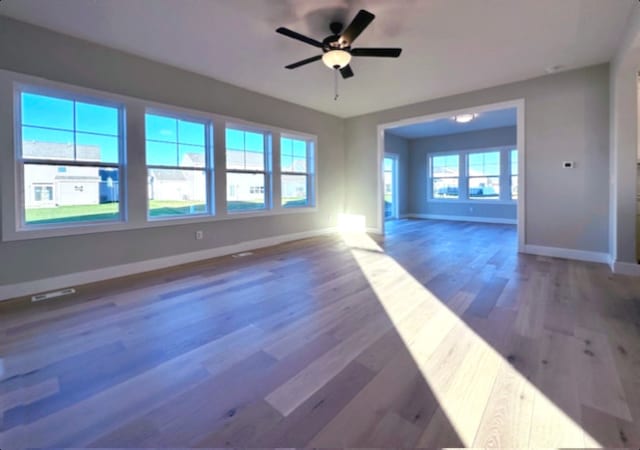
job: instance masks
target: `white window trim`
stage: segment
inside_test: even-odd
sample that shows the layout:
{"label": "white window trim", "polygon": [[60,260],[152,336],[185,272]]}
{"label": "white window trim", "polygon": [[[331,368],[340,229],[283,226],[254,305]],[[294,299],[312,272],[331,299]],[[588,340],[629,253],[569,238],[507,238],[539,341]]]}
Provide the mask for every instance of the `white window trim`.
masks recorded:
{"label": "white window trim", "polygon": [[[77,229],[84,227],[89,227],[120,224],[126,222],[126,126],[124,104],[110,99],[105,100],[101,97],[82,92],[76,95],[67,89],[60,89],[20,82],[14,82],[13,87],[13,115],[12,124],[15,138],[13,147],[14,172],[16,189],[14,193],[17,200],[16,208],[15,227],[17,233],[28,233],[52,229],[58,230],[66,228]],[[69,160],[24,158],[22,154],[22,122],[17,119],[22,117],[21,97],[23,93],[54,97],[76,102],[84,102],[96,105],[111,107],[118,110],[118,163]],[[119,180],[118,186],[119,212],[116,218],[109,220],[81,221],[56,224],[27,224],[25,212],[23,205],[26,203],[24,185],[24,169],[27,164],[56,165],[78,167],[104,167],[117,168]],[[67,131],[76,135],[75,122],[74,129]]]}
{"label": "white window trim", "polygon": [[[280,139],[283,138],[301,140],[305,142],[307,146],[306,152],[306,166],[307,170],[304,172],[282,171],[281,161],[279,159],[280,171],[280,178],[281,180],[283,175],[293,175],[306,176],[307,183],[307,205],[289,206],[282,205],[282,201],[279,202],[280,207],[286,210],[294,210],[314,208],[316,204],[316,155],[315,157],[316,147],[315,140],[299,135],[288,133],[281,133]],[[280,148],[280,159],[282,155],[282,152]]]}
{"label": "white window trim", "polygon": [[[244,124],[236,124],[228,121],[225,125],[225,147],[224,145],[225,162],[227,157],[226,134],[226,130],[230,129],[263,135],[263,170],[239,169],[230,169],[225,167],[225,181],[229,173],[246,174],[254,175],[262,173],[264,181],[264,208],[251,209],[230,211],[227,204],[225,209],[228,216],[233,216],[244,215],[248,213],[258,214],[273,210],[273,199],[274,195],[273,190],[273,136],[271,131],[261,128]],[[242,150],[246,153],[246,147]],[[225,189],[225,198],[227,193]]]}
{"label": "white window trim", "polygon": [[[187,218],[215,216],[215,192],[212,188],[215,182],[214,146],[213,139],[213,122],[209,117],[196,115],[188,113],[186,114],[177,113],[173,110],[167,110],[154,107],[145,108],[145,163],[148,177],[148,169],[165,169],[176,170],[199,171],[205,172],[206,203],[206,210],[200,213],[196,213],[183,215],[171,215],[152,217],[149,214],[149,192],[146,193],[146,211],[148,222],[155,222],[176,219],[183,219]],[[146,146],[147,142],[146,129],[146,114],[203,124],[205,128],[205,167],[200,168],[194,167],[168,166],[152,164],[148,164],[146,160]],[[175,144],[179,147],[180,141]]]}
{"label": "white window trim", "polygon": [[[134,188],[129,181],[133,171],[142,176],[146,187],[146,163],[144,155],[134,168],[131,152],[145,152],[144,112],[154,110],[183,117],[207,118],[218,129],[226,130],[226,125],[243,126],[269,133],[272,137],[272,150],[274,156],[279,151],[280,134],[302,137],[313,142],[314,155],[317,159],[317,135],[248,121],[243,119],[141,99],[73,85],[15,72],[0,69],[0,97],[13,100],[0,103],[0,158],[9,159],[8,164],[0,164],[0,187],[2,214],[2,242],[140,229],[167,226],[286,215],[317,213],[320,207],[317,195],[317,175],[314,171],[313,207],[281,208],[279,183],[273,182],[271,200],[273,208],[242,212],[226,213],[226,190],[221,193],[215,190],[214,182],[210,182],[208,188],[212,199],[210,214],[184,217],[176,216],[148,219],[145,202],[139,203],[140,195],[147,197],[147,192],[132,192]],[[16,149],[18,141],[16,133],[15,96],[19,85],[26,85],[32,93],[38,89],[54,91],[58,94],[66,92],[79,102],[85,98],[89,101],[106,105],[119,104],[123,106],[124,126],[121,132],[125,145],[120,163],[123,171],[121,184],[123,191],[120,204],[122,221],[112,222],[84,222],[76,224],[50,225],[36,229],[20,229],[18,221],[21,216],[22,198],[15,194],[23,192],[16,173]],[[214,152],[212,164],[215,180],[222,176],[226,180],[226,167],[222,164],[214,164],[217,159]],[[224,132],[222,136],[214,135],[213,152],[226,149]],[[279,156],[277,162],[273,155],[271,176],[272,180],[280,177]]]}
{"label": "white window trim", "polygon": [[[463,185],[462,181],[464,173],[462,167],[465,163],[464,162],[465,156],[458,151],[449,151],[447,152],[436,152],[427,154],[427,177],[428,181],[427,192],[427,199],[430,200],[447,203],[454,201],[458,201],[461,199],[460,195]],[[458,156],[458,177],[451,176],[449,177],[433,177],[433,158],[439,156]],[[458,179],[458,198],[435,198],[433,195],[433,180],[436,179]]]}
{"label": "white window trim", "polygon": [[518,178],[518,185],[520,182],[520,175],[519,170],[520,164],[518,159],[516,168],[517,172],[514,174],[512,170],[512,152],[515,151],[517,159],[519,157],[519,153],[517,149],[512,149],[506,153],[508,153],[506,157],[508,162],[508,173],[509,193],[509,197],[511,201],[517,203],[519,197],[513,198],[513,192],[512,177],[515,176]]}
{"label": "white window trim", "polygon": [[[511,191],[500,190],[500,197],[496,199],[472,199],[468,197],[468,155],[476,153],[500,152],[500,174],[499,176],[501,188],[505,180],[510,183],[511,171],[510,164],[504,164],[505,153],[508,162],[510,151],[515,149],[516,145],[510,146],[500,146],[481,148],[465,149],[449,151],[427,153],[427,203],[441,203],[448,204],[452,203],[482,205],[482,204],[495,205],[517,205],[518,201],[511,198]],[[459,155],[459,182],[458,186],[459,198],[433,198],[432,158],[436,156],[448,156],[450,155]]]}

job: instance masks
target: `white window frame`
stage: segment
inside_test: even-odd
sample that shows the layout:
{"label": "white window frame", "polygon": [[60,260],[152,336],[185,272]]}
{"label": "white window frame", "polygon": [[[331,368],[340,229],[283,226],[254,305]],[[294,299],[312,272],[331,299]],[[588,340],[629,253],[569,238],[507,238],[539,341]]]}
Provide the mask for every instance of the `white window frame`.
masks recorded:
{"label": "white window frame", "polygon": [[[205,116],[199,116],[187,113],[181,113],[175,110],[152,107],[145,108],[145,162],[147,170],[147,175],[150,169],[167,169],[205,172],[206,200],[207,203],[205,211],[198,213],[179,215],[170,215],[153,217],[149,215],[150,208],[148,191],[146,196],[147,206],[146,204],[147,218],[151,222],[170,220],[178,220],[208,216],[214,216],[216,212],[214,183],[215,183],[214,144],[213,143],[213,123],[211,119]],[[146,146],[148,140],[146,134],[146,119],[147,115],[152,115],[164,117],[177,120],[187,121],[204,125],[205,133],[205,167],[200,168],[192,167],[185,167],[178,165],[173,166],[165,165],[149,164],[146,160],[147,151]],[[181,142],[177,141],[177,152]]]}
{"label": "white window frame", "polygon": [[517,202],[518,200],[518,192],[516,189],[516,196],[514,199],[513,192],[513,178],[514,176],[518,177],[518,185],[520,182],[520,172],[519,170],[520,164],[518,159],[516,169],[516,174],[513,173],[512,160],[513,153],[517,154],[519,160],[519,154],[517,148],[512,148],[508,153],[509,175],[508,181],[509,183],[509,193],[510,199]]}
{"label": "white window frame", "polygon": [[[505,177],[504,170],[505,172],[504,157],[504,149],[489,149],[485,150],[478,150],[468,151],[464,157],[465,169],[466,189],[465,193],[468,200],[480,201],[484,203],[489,203],[502,200],[506,200],[504,197],[502,186],[504,183]],[[497,175],[483,175],[479,176],[475,175],[470,175],[470,156],[478,154],[486,154],[489,153],[498,153],[499,171]],[[470,198],[470,181],[475,178],[498,178],[498,184],[501,188],[498,197],[494,199],[486,199]]]}
{"label": "white window frame", "polygon": [[[428,154],[427,159],[428,181],[428,188],[427,197],[429,201],[455,202],[461,200],[461,195],[463,172],[462,168],[464,157],[460,152],[441,152],[437,153]],[[434,167],[433,162],[434,157],[443,156],[458,156],[458,177],[433,177],[433,171]],[[433,192],[434,182],[437,179],[458,179],[458,198],[439,198],[435,197]]]}
{"label": "white window frame", "polygon": [[[229,173],[243,174],[262,175],[264,180],[264,207],[260,208],[241,210],[229,210],[228,204],[226,208],[226,214],[235,216],[240,215],[255,214],[269,211],[273,209],[273,189],[272,180],[273,172],[272,159],[273,137],[271,131],[263,128],[230,122],[225,124],[225,143],[224,150],[225,162],[227,157],[226,132],[229,129],[245,132],[249,132],[262,135],[263,139],[263,170],[247,169],[225,168],[225,181]],[[246,153],[246,147],[242,150]],[[225,197],[228,195],[225,189]]]}
{"label": "white window frame", "polygon": [[[126,201],[125,197],[126,187],[126,155],[124,138],[125,134],[124,104],[100,97],[77,93],[71,91],[40,86],[27,83],[15,83],[13,92],[14,104],[14,118],[13,122],[15,139],[14,154],[16,182],[17,204],[16,228],[20,231],[47,229],[72,229],[119,223],[125,221]],[[22,154],[22,103],[22,96],[26,93],[55,98],[113,108],[118,111],[118,163],[112,163],[97,161],[86,161],[54,159],[25,158]],[[119,210],[118,215],[114,219],[98,220],[74,221],[46,224],[28,224],[26,220],[26,195],[29,195],[24,188],[25,172],[25,165],[40,165],[74,167],[93,167],[118,169],[118,204]],[[77,132],[74,120],[74,130],[58,130],[73,133],[75,142]]]}
{"label": "white window frame", "polygon": [[280,179],[282,180],[283,176],[287,175],[302,176],[306,176],[307,202],[305,205],[289,206],[284,206],[280,200],[280,206],[284,209],[289,210],[315,208],[316,196],[315,174],[316,170],[315,165],[315,154],[316,140],[308,137],[289,133],[281,133],[280,138],[280,143],[282,138],[292,139],[293,140],[304,141],[306,145],[306,172],[292,171],[284,171],[282,168],[282,164],[281,160],[282,156],[282,149],[280,149]]}
{"label": "white window frame", "polygon": [[[281,134],[300,136],[313,141],[317,157],[317,136],[309,133],[247,121],[243,119],[136,98],[49,80],[34,76],[0,69],[0,98],[10,99],[0,103],[0,158],[9,163],[0,165],[1,227],[3,242],[150,228],[175,225],[245,219],[255,217],[317,213],[320,202],[316,196],[313,208],[280,208],[279,161],[279,140]],[[121,191],[120,208],[122,219],[118,221],[82,222],[75,224],[49,225],[25,229],[20,227],[20,212],[22,185],[18,176],[16,155],[19,138],[20,116],[16,114],[16,87],[27,84],[34,93],[36,88],[45,91],[65,92],[75,100],[108,105],[118,104],[123,106],[122,112],[124,125],[121,129],[122,154],[119,162],[122,166],[119,182]],[[212,125],[213,132],[211,137],[213,178],[208,187],[211,208],[210,215],[167,216],[150,220],[147,216],[147,170],[145,154],[145,114],[148,110],[187,118],[208,119]],[[270,190],[272,208],[227,214],[226,207],[225,130],[227,126],[244,127],[271,134],[272,170],[270,174],[270,184],[265,188]],[[317,192],[318,175],[314,174],[314,193]]]}
{"label": "white window frame", "polygon": [[[427,202],[434,203],[450,203],[506,205],[517,205],[518,199],[511,199],[510,180],[510,163],[509,159],[511,150],[518,150],[514,144],[510,146],[500,146],[468,149],[440,152],[427,153],[426,157],[427,159],[428,180],[427,187]],[[500,152],[500,193],[499,198],[493,199],[477,199],[469,198],[468,193],[469,189],[468,158],[470,154],[479,153],[487,153],[490,152]],[[449,155],[459,155],[459,182],[458,184],[459,198],[433,198],[432,158],[435,156],[447,156]]]}

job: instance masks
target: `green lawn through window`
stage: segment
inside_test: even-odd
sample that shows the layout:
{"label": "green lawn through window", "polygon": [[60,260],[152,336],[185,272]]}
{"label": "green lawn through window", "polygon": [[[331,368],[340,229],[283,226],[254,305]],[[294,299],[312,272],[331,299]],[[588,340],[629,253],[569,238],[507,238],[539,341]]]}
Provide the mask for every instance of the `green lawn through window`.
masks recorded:
{"label": "green lawn through window", "polygon": [[[96,221],[113,220],[118,219],[119,209],[119,203],[104,203],[106,204],[61,206],[45,208],[31,208],[26,210],[26,224],[49,224]],[[171,201],[149,200],[149,217],[182,216],[192,214],[201,214],[206,212],[206,206],[203,202],[181,201]],[[262,209],[266,206],[261,202],[236,201],[230,201],[227,205],[229,211],[242,211]],[[305,206],[307,202],[306,198],[290,198],[285,200],[284,207]]]}
{"label": "green lawn through window", "polygon": [[[117,219],[118,215],[119,203],[104,203],[106,204],[62,206],[47,208],[32,208],[26,210],[26,220],[27,224],[50,224],[76,222],[110,220]],[[196,213],[202,213],[206,211],[205,205],[201,202],[179,201],[168,201],[150,200],[149,205],[150,209],[149,213],[151,217],[165,216],[170,215],[182,215]]]}

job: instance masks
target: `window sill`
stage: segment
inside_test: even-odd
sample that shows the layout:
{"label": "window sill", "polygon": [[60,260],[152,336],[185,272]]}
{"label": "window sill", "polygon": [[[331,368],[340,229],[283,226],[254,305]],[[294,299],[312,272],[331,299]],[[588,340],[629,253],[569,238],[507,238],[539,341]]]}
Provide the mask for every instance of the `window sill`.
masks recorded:
{"label": "window sill", "polygon": [[253,218],[278,216],[295,214],[318,213],[318,207],[302,207],[300,208],[280,208],[275,210],[251,211],[217,215],[200,215],[189,217],[171,217],[150,219],[140,222],[119,222],[97,223],[63,226],[53,226],[44,228],[25,228],[7,232],[3,234],[2,241],[5,242],[58,237],[66,237],[100,233],[136,230],[148,228],[177,226],[201,223],[205,223]]}
{"label": "window sill", "polygon": [[471,204],[478,205],[482,204],[499,205],[517,205],[517,200],[483,200],[463,199],[464,200],[457,199],[435,199],[431,198],[426,200],[429,203],[457,204]]}
{"label": "window sill", "polygon": [[265,217],[291,214],[310,213],[315,213],[319,209],[316,207],[302,207],[300,208],[281,208],[270,210],[239,211],[233,212],[228,212],[224,215],[216,217],[216,220],[231,220],[249,218]]}

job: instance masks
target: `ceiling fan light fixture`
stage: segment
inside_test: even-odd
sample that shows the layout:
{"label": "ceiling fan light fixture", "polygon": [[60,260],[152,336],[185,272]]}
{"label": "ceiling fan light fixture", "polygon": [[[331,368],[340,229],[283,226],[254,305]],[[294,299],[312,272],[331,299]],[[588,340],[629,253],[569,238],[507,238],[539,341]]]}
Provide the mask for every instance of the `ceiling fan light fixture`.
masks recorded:
{"label": "ceiling fan light fixture", "polygon": [[463,124],[468,123],[475,119],[478,115],[479,114],[473,113],[464,113],[466,114],[462,114],[454,116],[452,118],[455,122]]}
{"label": "ceiling fan light fixture", "polygon": [[351,59],[351,54],[347,51],[339,49],[333,49],[335,50],[330,50],[324,53],[322,56],[323,63],[328,67],[332,69],[341,69],[348,65]]}

